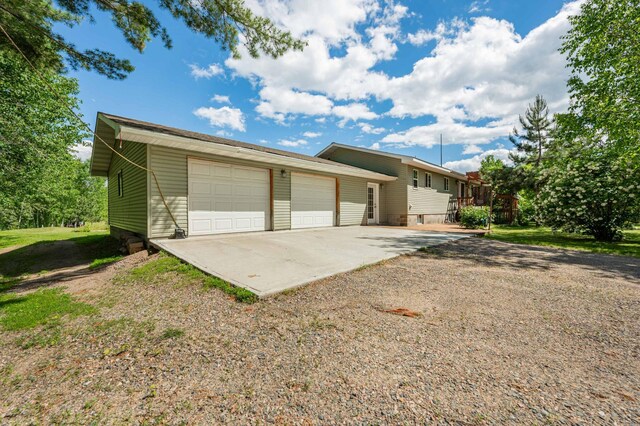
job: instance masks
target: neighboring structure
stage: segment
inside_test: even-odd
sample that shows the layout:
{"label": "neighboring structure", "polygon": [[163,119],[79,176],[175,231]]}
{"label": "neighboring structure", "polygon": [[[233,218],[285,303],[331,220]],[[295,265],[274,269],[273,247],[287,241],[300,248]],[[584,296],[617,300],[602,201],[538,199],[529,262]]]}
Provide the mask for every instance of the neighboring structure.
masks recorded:
{"label": "neighboring structure", "polygon": [[341,144],[333,143],[317,154],[318,157],[397,177],[397,180],[379,185],[369,185],[369,197],[374,197],[373,210],[368,211],[369,223],[384,223],[392,225],[406,225],[410,226],[426,223],[454,222],[461,207],[478,204],[474,202],[476,194],[478,199],[485,193],[486,184],[480,180],[478,176],[470,176],[409,156],[389,153]]}
{"label": "neighboring structure", "polygon": [[[112,235],[117,236],[123,231],[130,231],[147,239],[173,236],[177,226],[190,236],[221,233],[292,229],[312,227],[360,225],[366,220],[368,187],[391,184],[397,177],[315,157],[298,154],[102,113],[98,113],[92,154],[91,161],[91,175],[108,177],[108,216]],[[143,169],[128,162],[115,152],[140,165]]]}

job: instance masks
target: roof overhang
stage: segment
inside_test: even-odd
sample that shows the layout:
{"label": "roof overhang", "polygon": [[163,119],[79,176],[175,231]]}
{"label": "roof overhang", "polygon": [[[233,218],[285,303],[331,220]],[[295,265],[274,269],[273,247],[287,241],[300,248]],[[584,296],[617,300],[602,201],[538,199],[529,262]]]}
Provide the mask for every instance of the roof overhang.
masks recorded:
{"label": "roof overhang", "polygon": [[404,155],[382,152],[376,150],[348,145],[340,144],[334,142],[315,155],[318,157],[325,158],[331,155],[331,153],[338,149],[344,149],[376,155],[399,160],[404,164],[434,172],[443,175],[460,180],[467,180],[467,176],[464,174],[421,160],[417,158]]}
{"label": "roof overhang", "polygon": [[[197,153],[203,153],[245,160],[262,162],[272,164],[277,167],[288,167],[311,171],[364,178],[382,182],[394,181],[398,177],[391,176],[337,163],[333,164],[323,163],[240,147],[214,143],[191,138],[146,130],[115,123],[106,117],[99,115],[96,126],[96,134],[104,141],[113,145],[119,139],[151,145],[185,150]],[[94,136],[91,166],[91,174],[97,176],[107,176],[112,153],[110,148]]]}
{"label": "roof overhang", "polygon": [[459,180],[467,181],[467,176],[463,174],[447,169],[443,167],[436,166],[430,163],[425,162],[416,158],[411,158],[407,159],[402,159],[402,163],[413,167],[417,167],[426,170]]}
{"label": "roof overhang", "polygon": [[96,119],[96,124],[92,146],[92,150],[90,164],[90,175],[107,177],[112,156],[112,151],[110,147],[113,147],[116,135],[120,132],[119,126],[111,120],[103,116],[99,113]]}

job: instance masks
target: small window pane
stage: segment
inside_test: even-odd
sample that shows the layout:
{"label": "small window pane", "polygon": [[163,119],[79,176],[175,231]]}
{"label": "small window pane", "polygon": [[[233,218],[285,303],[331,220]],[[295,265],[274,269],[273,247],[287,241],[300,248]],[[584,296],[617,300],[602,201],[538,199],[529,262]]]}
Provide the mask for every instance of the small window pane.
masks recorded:
{"label": "small window pane", "polygon": [[117,175],[117,182],[118,196],[121,197],[123,196],[123,179],[122,170],[120,170]]}
{"label": "small window pane", "polygon": [[432,176],[430,173],[426,173],[425,176],[425,187],[430,188],[432,187]]}
{"label": "small window pane", "polygon": [[444,178],[444,190],[448,191],[449,189],[449,180],[448,178]]}
{"label": "small window pane", "polygon": [[417,170],[413,170],[413,186],[414,188],[418,188],[418,172]]}

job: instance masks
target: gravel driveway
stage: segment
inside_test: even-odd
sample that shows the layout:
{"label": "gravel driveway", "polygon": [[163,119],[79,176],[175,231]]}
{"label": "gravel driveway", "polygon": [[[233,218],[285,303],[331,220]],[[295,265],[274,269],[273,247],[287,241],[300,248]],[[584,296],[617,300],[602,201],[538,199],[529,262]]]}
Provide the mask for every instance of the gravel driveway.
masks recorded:
{"label": "gravel driveway", "polygon": [[[445,424],[529,424],[560,423],[640,424],[640,259],[519,246],[472,238],[323,280],[296,291],[246,306],[232,301],[218,291],[205,292],[193,285],[182,285],[176,275],[167,274],[158,282],[112,282],[104,285],[101,294],[78,295],[101,309],[99,316],[69,320],[60,345],[22,349],[15,344],[16,334],[3,333],[0,338],[0,423],[65,422],[204,424],[407,424],[435,422]],[[410,317],[384,312],[393,308],[406,308],[422,316]],[[184,330],[183,336],[162,338],[168,328]]]}

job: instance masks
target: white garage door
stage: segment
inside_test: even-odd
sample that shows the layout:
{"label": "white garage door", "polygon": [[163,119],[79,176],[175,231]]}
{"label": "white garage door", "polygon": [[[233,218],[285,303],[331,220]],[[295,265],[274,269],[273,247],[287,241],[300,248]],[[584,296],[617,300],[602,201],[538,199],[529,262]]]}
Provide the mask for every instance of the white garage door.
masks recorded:
{"label": "white garage door", "polygon": [[188,164],[189,222],[189,235],[200,235],[221,233],[263,231],[268,229],[270,221],[269,215],[270,207],[269,195],[270,191],[270,180],[268,170],[200,160],[189,159]]}
{"label": "white garage door", "polygon": [[294,229],[298,228],[329,227],[334,225],[336,198],[336,193],[335,180],[336,179],[302,174],[292,173],[291,178],[291,227]]}

